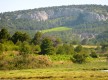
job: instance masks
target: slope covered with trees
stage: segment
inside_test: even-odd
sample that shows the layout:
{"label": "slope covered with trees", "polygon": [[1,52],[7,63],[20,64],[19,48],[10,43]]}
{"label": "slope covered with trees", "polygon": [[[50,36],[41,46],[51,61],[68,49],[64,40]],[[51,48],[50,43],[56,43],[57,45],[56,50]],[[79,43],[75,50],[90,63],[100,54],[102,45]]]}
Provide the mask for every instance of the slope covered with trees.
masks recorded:
{"label": "slope covered with trees", "polygon": [[[63,41],[65,39],[62,37],[67,37],[69,42],[70,41],[71,41],[70,37],[73,39],[75,39],[75,37],[80,38],[75,40],[83,41],[81,40],[86,39],[88,39],[93,38],[100,33],[108,30],[108,6],[96,5],[72,5],[68,6],[63,6],[53,7],[41,8],[37,9],[25,10],[10,12],[0,13],[0,28],[2,28],[4,27],[9,29],[9,32],[13,33],[18,30],[25,31],[25,32],[29,32],[31,34],[32,38],[36,31],[51,29],[52,28],[65,26],[66,27],[72,28],[72,30],[68,31],[51,32],[50,34],[55,36],[60,37],[61,37]],[[65,34],[66,32],[66,35],[61,35],[64,34]],[[71,36],[67,36],[70,35],[72,35]]]}

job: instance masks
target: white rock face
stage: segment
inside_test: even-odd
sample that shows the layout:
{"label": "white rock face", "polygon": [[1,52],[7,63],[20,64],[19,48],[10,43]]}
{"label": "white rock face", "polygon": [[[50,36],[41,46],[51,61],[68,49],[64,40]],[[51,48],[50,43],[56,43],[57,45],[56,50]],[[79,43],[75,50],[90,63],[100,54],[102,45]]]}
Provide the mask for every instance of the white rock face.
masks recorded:
{"label": "white rock face", "polygon": [[60,9],[51,10],[53,9],[45,10],[35,11],[27,13],[22,14],[18,14],[16,18],[17,19],[18,19],[22,18],[35,20],[40,21],[45,21],[49,19],[53,19],[63,17],[77,16],[77,17],[81,16],[79,17],[86,21],[90,21],[89,22],[98,20],[99,21],[106,21],[108,18],[108,13],[106,16],[102,14],[99,14],[95,12],[89,12],[85,10],[77,8],[58,8]]}
{"label": "white rock face", "polygon": [[30,19],[40,21],[44,21],[48,19],[48,14],[44,11],[35,11],[37,12],[26,14],[21,14],[17,15],[17,18],[16,19],[24,18],[25,19]]}
{"label": "white rock face", "polygon": [[41,11],[31,14],[31,18],[35,20],[42,21],[43,20],[44,21],[48,19],[48,14],[44,11]]}

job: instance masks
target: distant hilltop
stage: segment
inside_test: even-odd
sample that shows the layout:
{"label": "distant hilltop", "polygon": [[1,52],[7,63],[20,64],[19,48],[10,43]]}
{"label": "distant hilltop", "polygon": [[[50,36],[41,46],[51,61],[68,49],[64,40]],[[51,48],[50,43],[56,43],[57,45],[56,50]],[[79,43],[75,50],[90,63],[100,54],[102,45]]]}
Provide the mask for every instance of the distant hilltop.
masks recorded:
{"label": "distant hilltop", "polygon": [[29,31],[30,33],[30,30],[32,34],[33,30],[35,31],[39,31],[53,28],[57,27],[61,27],[63,26],[67,27],[72,28],[73,31],[72,34],[79,34],[79,36],[83,36],[82,34],[90,35],[88,34],[95,36],[93,35],[98,35],[98,34],[108,30],[108,6],[96,5],[70,5],[68,6],[60,6],[54,7],[40,8],[36,9],[22,10],[12,12],[8,12],[2,13],[0,15],[0,28],[6,27],[7,28],[13,32],[15,30]]}

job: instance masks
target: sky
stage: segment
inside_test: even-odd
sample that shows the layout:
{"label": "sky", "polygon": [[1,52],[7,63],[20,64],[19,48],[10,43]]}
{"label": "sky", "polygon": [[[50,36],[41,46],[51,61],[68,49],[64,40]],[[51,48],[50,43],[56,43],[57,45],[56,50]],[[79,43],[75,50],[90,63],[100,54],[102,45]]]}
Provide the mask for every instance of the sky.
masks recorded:
{"label": "sky", "polygon": [[22,10],[31,9],[43,7],[60,6],[65,5],[71,5],[86,4],[93,4],[104,5],[108,5],[108,0],[0,0],[0,12],[4,12],[13,11]]}

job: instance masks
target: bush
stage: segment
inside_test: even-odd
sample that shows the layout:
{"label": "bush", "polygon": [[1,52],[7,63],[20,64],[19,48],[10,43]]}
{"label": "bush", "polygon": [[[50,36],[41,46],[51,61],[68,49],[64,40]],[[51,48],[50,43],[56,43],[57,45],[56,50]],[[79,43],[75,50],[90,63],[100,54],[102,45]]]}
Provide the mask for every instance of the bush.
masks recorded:
{"label": "bush", "polygon": [[80,64],[84,62],[85,62],[86,58],[83,54],[76,53],[76,55],[75,53],[71,59],[74,63],[80,63]]}
{"label": "bush", "polygon": [[95,51],[91,51],[91,52],[90,56],[93,58],[98,58],[98,56]]}
{"label": "bush", "polygon": [[50,59],[46,56],[37,56],[32,54],[24,55],[26,56],[22,55],[14,55],[10,54],[12,55],[8,54],[4,55],[5,54],[1,55],[0,56],[0,70],[6,70],[21,69],[28,69],[37,68],[41,68],[51,66],[51,62],[52,63]]}
{"label": "bush", "polygon": [[31,45],[32,49],[32,53],[37,54],[41,52],[40,46],[38,45]]}
{"label": "bush", "polygon": [[72,55],[71,60],[75,63],[81,63],[79,64],[86,62],[87,57],[89,57],[89,50],[83,49],[81,50],[83,51],[81,51],[77,53],[77,52],[73,54],[73,57]]}
{"label": "bush", "polygon": [[2,49],[2,51],[11,51],[16,50],[14,51],[18,50],[17,51],[19,50],[19,46],[14,45],[12,41],[7,41],[3,43],[0,43],[0,49]]}
{"label": "bush", "polygon": [[14,66],[18,69],[24,69],[27,68],[25,69],[29,68],[27,69],[34,68],[41,68],[46,67],[51,65],[51,60],[46,56],[37,56],[30,54],[29,55],[23,56],[19,55],[21,56],[15,56],[17,57],[13,59],[15,59],[15,62],[16,66]]}
{"label": "bush", "polygon": [[36,57],[37,63],[37,67],[44,67],[51,66],[52,63],[50,58],[46,56],[41,55]]}
{"label": "bush", "polygon": [[14,61],[13,57],[12,56],[11,57],[9,53],[8,55],[4,54],[6,55],[3,54],[1,55],[0,56],[0,69],[3,70],[7,70],[14,69],[15,68],[13,63]]}
{"label": "bush", "polygon": [[41,54],[45,55],[46,54],[50,55],[55,54],[55,48],[54,48],[52,40],[48,38],[44,38],[42,41],[42,43],[40,47],[41,49]]}
{"label": "bush", "polygon": [[20,47],[20,53],[23,55],[32,53],[31,52],[31,45],[30,47],[29,43],[25,42],[23,42]]}
{"label": "bush", "polygon": [[75,48],[75,52],[79,52],[82,51],[83,47],[80,45],[79,45]]}
{"label": "bush", "polygon": [[74,49],[72,45],[63,44],[65,45],[61,46],[58,46],[56,53],[57,54],[68,54],[69,55],[74,53]]}

